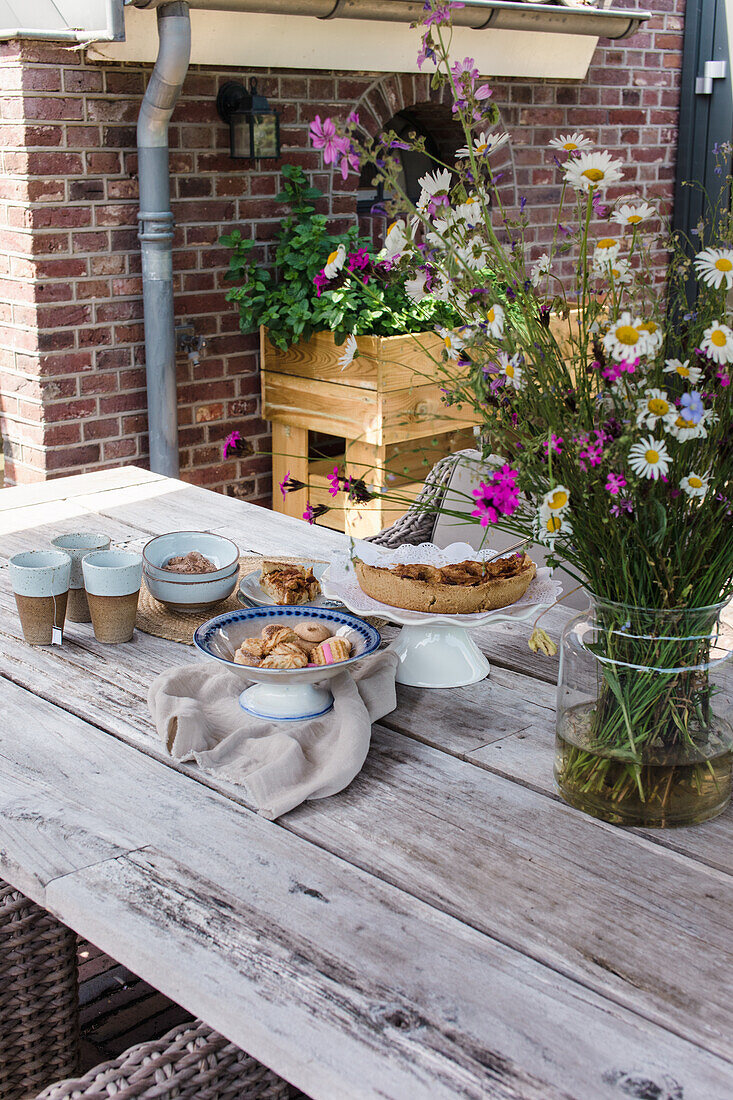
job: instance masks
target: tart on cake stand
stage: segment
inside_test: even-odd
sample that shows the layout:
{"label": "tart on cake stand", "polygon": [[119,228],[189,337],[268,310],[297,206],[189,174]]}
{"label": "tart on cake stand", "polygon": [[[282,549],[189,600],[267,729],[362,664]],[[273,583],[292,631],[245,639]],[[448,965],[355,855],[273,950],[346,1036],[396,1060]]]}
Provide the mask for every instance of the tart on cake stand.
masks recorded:
{"label": "tart on cake stand", "polygon": [[[400,658],[396,677],[397,683],[424,688],[464,687],[488,676],[491,666],[472,638],[470,631],[474,627],[527,620],[553,604],[561,594],[561,583],[553,579],[549,567],[538,568],[524,595],[513,604],[499,609],[469,614],[454,614],[413,611],[386,604],[367,595],[359,585],[350,552],[344,551],[333,558],[321,581],[324,594],[341,602],[351,611],[361,616],[377,616],[403,627],[390,647]],[[369,565],[386,568],[401,564],[426,564],[440,567],[466,561],[490,561],[500,556],[499,552],[487,548],[478,552],[465,543],[454,543],[444,549],[426,542],[417,546],[403,545],[395,549],[385,550],[363,542],[358,548],[358,557]]]}

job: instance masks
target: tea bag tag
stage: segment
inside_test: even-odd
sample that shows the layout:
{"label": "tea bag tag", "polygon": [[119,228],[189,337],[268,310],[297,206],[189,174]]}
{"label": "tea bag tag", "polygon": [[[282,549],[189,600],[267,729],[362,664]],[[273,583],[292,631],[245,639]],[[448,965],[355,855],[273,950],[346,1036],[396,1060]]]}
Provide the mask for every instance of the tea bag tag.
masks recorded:
{"label": "tea bag tag", "polygon": [[51,645],[62,645],[63,639],[63,633],[62,628],[53,625],[52,630],[52,636]]}

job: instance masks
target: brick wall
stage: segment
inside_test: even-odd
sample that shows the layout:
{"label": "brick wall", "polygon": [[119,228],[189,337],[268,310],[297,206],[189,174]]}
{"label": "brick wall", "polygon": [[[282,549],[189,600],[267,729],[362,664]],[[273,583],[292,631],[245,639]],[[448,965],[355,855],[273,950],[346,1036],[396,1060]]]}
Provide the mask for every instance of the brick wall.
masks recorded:
{"label": "brick wall", "polygon": [[[6,482],[23,481],[132,462],[145,464],[147,453],[140,266],[138,245],[135,122],[150,67],[91,63],[78,50],[29,41],[0,44],[0,302],[0,427],[5,440]],[[266,164],[253,169],[228,157],[228,134],[215,113],[216,91],[222,82],[251,74],[193,67],[171,125],[172,190],[175,228],[176,323],[190,323],[207,343],[198,365],[183,356],[178,364],[181,477],[251,499],[267,499],[269,489],[268,429],[259,415],[257,337],[240,335],[236,313],[224,300],[227,255],[216,243],[221,232],[237,224],[266,247],[279,218],[277,168]],[[630,163],[623,192],[642,184],[648,193],[672,199],[684,0],[656,0],[654,20],[624,43],[600,43],[586,81],[569,83],[516,80],[494,81],[494,99],[514,140],[505,166],[508,193],[529,199],[537,248],[546,238],[558,189],[548,140],[562,130],[581,129]],[[282,113],[283,160],[303,165],[329,197],[323,207],[344,227],[355,215],[355,176],[346,182],[322,170],[319,156],[307,147],[307,128],[316,114],[345,114],[356,108],[366,128],[374,132],[397,111],[431,101],[428,76],[265,71],[258,73],[260,89]],[[236,427],[259,453],[221,461],[221,440]]]}

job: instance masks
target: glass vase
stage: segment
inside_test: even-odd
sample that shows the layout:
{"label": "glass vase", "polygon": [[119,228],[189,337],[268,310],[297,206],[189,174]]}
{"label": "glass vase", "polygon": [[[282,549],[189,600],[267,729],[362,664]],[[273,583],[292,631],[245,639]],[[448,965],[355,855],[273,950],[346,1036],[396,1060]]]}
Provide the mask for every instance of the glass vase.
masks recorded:
{"label": "glass vase", "polygon": [[685,826],[720,815],[730,801],[733,740],[730,655],[719,636],[720,615],[725,605],[665,611],[635,607],[593,597],[590,608],[569,622],[562,635],[558,687],[555,777],[561,793],[570,804],[595,817],[618,825],[664,827]]}

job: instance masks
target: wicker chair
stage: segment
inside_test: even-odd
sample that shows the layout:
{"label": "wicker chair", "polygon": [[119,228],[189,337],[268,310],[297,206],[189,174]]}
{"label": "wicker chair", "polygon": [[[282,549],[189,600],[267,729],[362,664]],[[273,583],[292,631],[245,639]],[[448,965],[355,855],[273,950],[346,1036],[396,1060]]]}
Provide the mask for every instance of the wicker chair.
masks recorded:
{"label": "wicker chair", "polygon": [[440,460],[434,465],[426,477],[424,485],[406,513],[391,525],[375,535],[368,537],[366,541],[371,541],[392,548],[405,544],[416,545],[430,540],[436,523],[436,512],[447,490],[456,466],[462,456],[473,453],[469,451],[459,451]]}
{"label": "wicker chair", "polygon": [[76,935],[39,906],[0,879],[0,1100],[16,1100],[33,1095],[48,1082],[77,1071],[79,1043],[79,1022]]}
{"label": "wicker chair", "polygon": [[36,1100],[125,1100],[144,1098],[148,1100],[272,1100],[289,1100],[298,1094],[289,1084],[199,1020],[170,1031],[161,1039],[133,1046],[116,1059],[99,1065],[79,1079],[60,1082],[45,1089]]}

